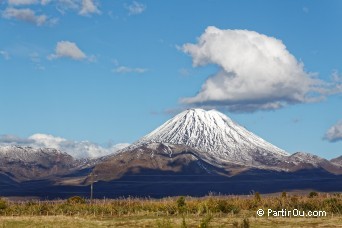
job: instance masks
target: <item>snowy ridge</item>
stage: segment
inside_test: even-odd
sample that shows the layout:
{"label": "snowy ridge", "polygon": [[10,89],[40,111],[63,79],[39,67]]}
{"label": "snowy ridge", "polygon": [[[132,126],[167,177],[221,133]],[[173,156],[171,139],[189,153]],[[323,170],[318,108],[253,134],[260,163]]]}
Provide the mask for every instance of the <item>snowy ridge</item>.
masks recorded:
{"label": "snowy ridge", "polygon": [[279,157],[288,156],[289,154],[283,150],[267,142],[231,120],[229,117],[215,110],[206,111],[201,109],[189,109],[177,115],[129,147],[130,148],[142,145],[156,142],[161,143],[168,143],[178,145],[185,145],[205,153],[208,155],[228,161],[243,161],[248,163],[253,162],[255,156],[274,156]]}
{"label": "snowy ridge", "polygon": [[46,157],[48,157],[52,155],[59,156],[72,157],[68,154],[63,152],[56,149],[48,148],[34,148],[30,147],[12,146],[3,146],[1,147],[0,148],[0,158],[3,159],[7,158],[6,159],[14,161],[33,162],[35,162],[39,160],[39,158]]}
{"label": "snowy ridge", "polygon": [[128,146],[129,144],[125,143],[121,143],[113,145],[103,146],[93,143],[89,141],[78,141],[70,140],[60,137],[47,134],[38,133],[34,134],[27,138],[21,138],[14,135],[6,135],[0,136],[0,147],[7,146],[16,146],[20,145],[21,147],[25,148],[29,147],[38,149],[41,148],[53,148],[57,150],[65,152],[77,159],[88,159],[97,158],[112,154],[123,148]]}
{"label": "snowy ridge", "polygon": [[311,164],[316,167],[318,167],[320,162],[322,162],[326,160],[315,155],[309,154],[311,153],[300,152],[296,152],[290,156],[288,160],[296,165],[300,164],[301,163],[307,163]]}

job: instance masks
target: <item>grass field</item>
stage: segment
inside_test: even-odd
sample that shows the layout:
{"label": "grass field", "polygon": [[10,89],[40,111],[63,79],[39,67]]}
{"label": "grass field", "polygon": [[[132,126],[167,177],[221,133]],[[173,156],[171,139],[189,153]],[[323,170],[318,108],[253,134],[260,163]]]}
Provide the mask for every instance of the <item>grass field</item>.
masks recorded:
{"label": "grass field", "polygon": [[[284,193],[272,196],[263,196],[257,193],[247,196],[210,196],[198,198],[192,197],[173,197],[160,199],[138,198],[106,199],[90,202],[80,197],[73,197],[66,200],[44,201],[35,200],[25,201],[12,201],[4,199],[0,199],[0,227],[126,227],[242,227],[342,227],[342,194],[312,193],[305,195],[288,195]],[[326,215],[306,217],[296,216],[279,217],[267,216],[267,209],[278,211],[284,209],[288,211],[297,210],[307,213],[311,211],[325,211]],[[260,217],[256,213],[258,209],[263,209],[266,213]]]}
{"label": "grass field", "polygon": [[80,217],[76,216],[26,216],[14,217],[8,216],[4,217],[0,217],[0,227],[7,227],[11,228],[24,227],[40,228],[57,227],[106,227],[187,227],[274,227],[342,227],[342,216],[318,218],[278,218],[252,217],[248,218],[248,222],[246,222],[246,218],[239,216],[214,216],[208,223],[204,223],[205,218],[191,215],[184,218],[180,216],[159,217],[153,216],[125,216],[109,218]]}

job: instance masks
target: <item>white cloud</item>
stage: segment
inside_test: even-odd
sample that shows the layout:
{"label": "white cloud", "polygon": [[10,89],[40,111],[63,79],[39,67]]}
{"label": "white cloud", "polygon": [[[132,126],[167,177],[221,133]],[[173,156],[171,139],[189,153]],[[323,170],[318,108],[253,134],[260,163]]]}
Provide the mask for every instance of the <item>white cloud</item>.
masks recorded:
{"label": "white cloud", "polygon": [[[215,27],[209,26],[198,40],[197,44],[186,44],[181,47],[182,50],[192,56],[194,66],[202,66],[212,64],[219,66],[219,71],[208,78],[197,95],[193,97],[180,99],[182,103],[190,105],[222,108],[226,108],[232,111],[249,111],[277,109],[289,104],[301,103],[318,101],[324,98],[332,88],[336,89],[337,85],[328,83],[318,79],[315,75],[305,72],[303,63],[297,61],[295,57],[288,51],[282,41],[253,31],[243,30],[221,30]],[[334,92],[341,92],[340,89]]]}
{"label": "white cloud", "polygon": [[128,11],[129,15],[135,15],[140,14],[146,10],[146,5],[143,4],[135,1],[133,1],[130,5],[126,6],[126,8]]}
{"label": "white cloud", "polygon": [[67,10],[75,10],[75,11],[80,9],[80,1],[78,0],[58,0],[56,5],[56,9],[62,14],[65,14]]}
{"label": "white cloud", "polygon": [[342,120],[340,121],[329,129],[326,133],[324,137],[324,139],[329,141],[332,142],[342,141]]}
{"label": "white cloud", "polygon": [[0,54],[5,60],[9,60],[10,59],[10,55],[7,51],[1,50],[0,49]]}
{"label": "white cloud", "polygon": [[41,147],[54,148],[58,148],[60,144],[67,141],[66,139],[60,137],[56,137],[51,135],[41,134],[35,134],[27,138],[32,141],[35,142],[36,146]]}
{"label": "white cloud", "polygon": [[53,59],[65,57],[67,58],[71,58],[75,60],[82,60],[87,58],[86,54],[74,43],[69,41],[62,41],[58,42],[55,49],[55,53],[48,56],[49,59]]}
{"label": "white cloud", "polygon": [[32,23],[38,26],[47,25],[53,25],[57,23],[59,19],[54,18],[50,18],[46,15],[42,14],[43,15],[36,15],[35,11],[32,10],[27,8],[23,9],[18,9],[10,7],[5,9],[7,10],[2,12],[2,17],[6,19],[16,19],[18,20],[27,22]]}
{"label": "white cloud", "polygon": [[11,5],[18,5],[16,6],[21,5],[26,5],[37,4],[38,2],[38,0],[8,0],[8,4]]}
{"label": "white cloud", "polygon": [[99,14],[100,14],[100,12],[95,3],[94,4],[94,0],[82,0],[81,10],[80,10],[79,14],[82,15],[89,15],[94,13]]}
{"label": "white cloud", "polygon": [[143,68],[134,68],[123,66],[120,66],[116,67],[114,70],[113,68],[113,72],[120,73],[144,73],[149,69]]}
{"label": "white cloud", "polygon": [[54,148],[62,151],[67,153],[76,158],[95,158],[108,155],[114,153],[119,150],[129,145],[130,144],[124,143],[118,144],[107,147],[102,147],[96,144],[92,143],[88,141],[76,141],[68,140],[63,138],[45,134],[35,134],[27,138],[21,138],[16,136],[10,135],[4,135],[0,136],[0,146],[9,145],[13,145],[30,146],[36,148]]}

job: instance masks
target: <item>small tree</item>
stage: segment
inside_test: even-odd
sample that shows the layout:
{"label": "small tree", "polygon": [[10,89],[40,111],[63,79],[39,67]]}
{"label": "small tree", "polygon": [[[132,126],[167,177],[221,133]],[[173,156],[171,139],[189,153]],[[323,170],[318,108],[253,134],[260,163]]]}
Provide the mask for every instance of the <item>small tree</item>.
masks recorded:
{"label": "small tree", "polygon": [[179,212],[182,213],[185,211],[186,205],[185,198],[184,196],[180,196],[177,200],[177,207]]}

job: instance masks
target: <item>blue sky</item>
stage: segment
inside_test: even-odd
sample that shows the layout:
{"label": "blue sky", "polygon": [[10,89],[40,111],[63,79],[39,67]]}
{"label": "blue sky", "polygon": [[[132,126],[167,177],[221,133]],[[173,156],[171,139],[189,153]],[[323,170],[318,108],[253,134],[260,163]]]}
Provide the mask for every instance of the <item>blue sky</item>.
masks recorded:
{"label": "blue sky", "polygon": [[[50,135],[74,141],[89,141],[103,145],[127,142],[131,143],[149,132],[177,113],[190,106],[219,109],[234,120],[268,141],[291,153],[298,151],[309,152],[329,159],[342,155],[342,98],[341,94],[342,24],[342,1],[156,1],[31,0],[1,0],[0,5],[0,136],[24,139],[38,133]],[[245,54],[257,50],[268,56],[265,46],[256,47],[250,44],[250,36],[255,36],[265,45],[274,42],[274,49],[283,65],[278,69],[266,69],[268,58],[260,65],[255,58],[249,66]],[[279,94],[269,87],[256,88],[254,94],[246,92],[248,79],[273,80],[280,87]],[[211,81],[215,84],[220,77],[228,83],[219,96],[212,93],[215,89],[200,89]],[[203,56],[201,51],[200,36],[214,49]],[[231,88],[232,82],[230,77],[236,77],[244,86]],[[213,30],[220,33],[220,39],[213,39],[210,35]],[[231,53],[234,58],[223,56],[214,50]],[[289,77],[293,79],[288,86],[283,86]],[[239,46],[241,50],[234,53],[235,44]],[[286,72],[281,77],[273,72]],[[197,57],[199,64],[192,64]],[[218,72],[223,72],[223,76],[218,76]],[[306,79],[308,87],[303,86]],[[237,39],[228,41],[232,36]],[[320,80],[315,85],[314,79]],[[313,93],[314,99],[309,99]]]}

